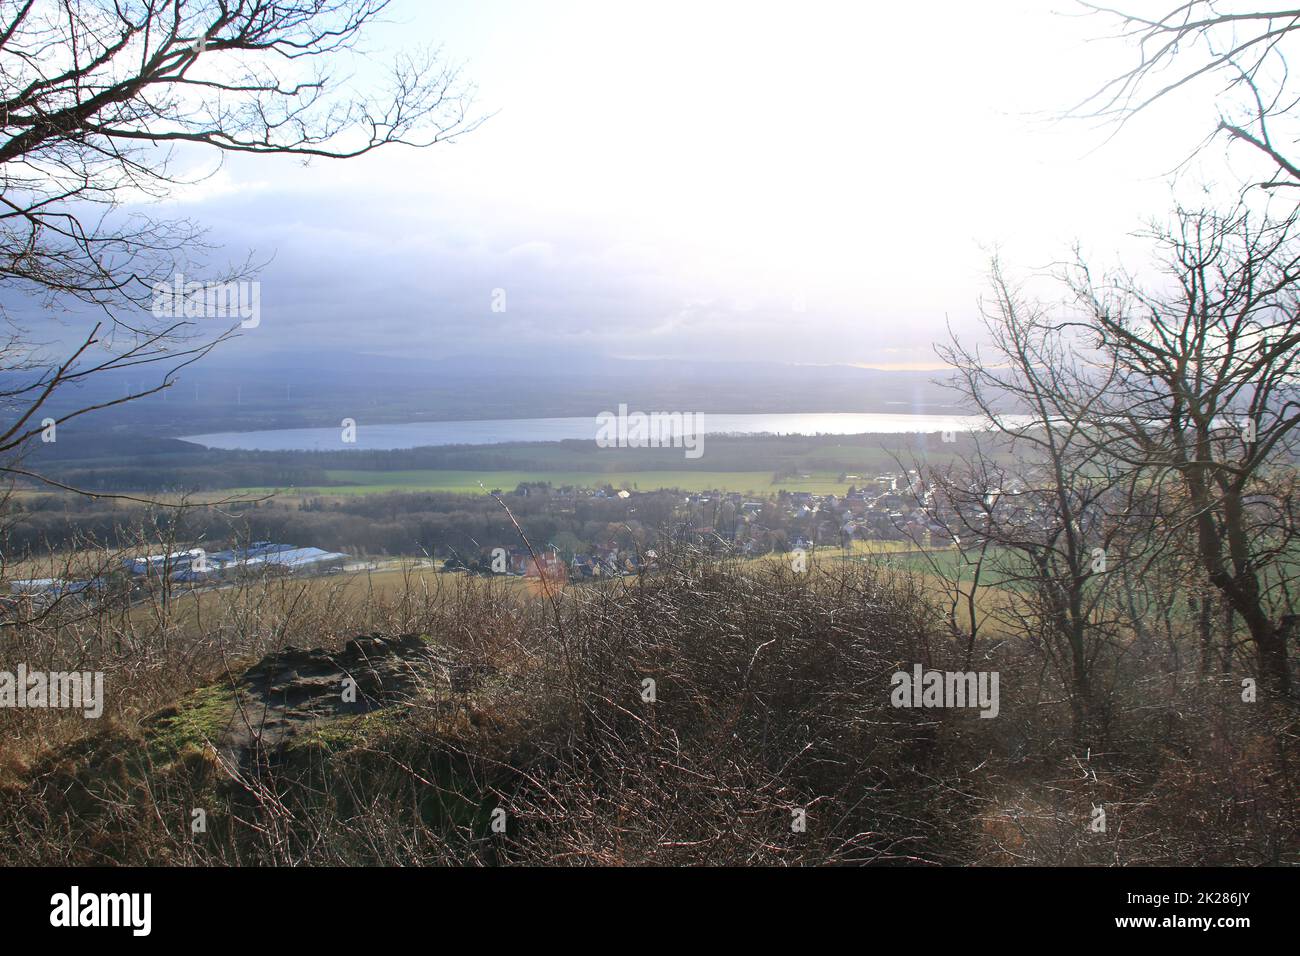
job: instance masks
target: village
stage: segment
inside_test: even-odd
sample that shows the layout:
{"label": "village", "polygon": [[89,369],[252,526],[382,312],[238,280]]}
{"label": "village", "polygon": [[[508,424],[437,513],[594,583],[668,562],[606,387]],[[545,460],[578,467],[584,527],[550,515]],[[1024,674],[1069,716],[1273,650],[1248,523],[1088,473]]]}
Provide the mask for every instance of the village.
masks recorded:
{"label": "village", "polygon": [[551,488],[543,483],[522,484],[511,495],[525,497],[547,496],[562,510],[581,500],[626,502],[629,518],[621,541],[613,538],[578,547],[564,547],[549,541],[530,550],[516,541],[481,547],[476,555],[452,554],[442,564],[444,572],[535,577],[545,573],[548,580],[586,580],[635,574],[655,567],[654,536],[645,532],[667,530],[670,540],[716,556],[757,557],[774,552],[828,548],[852,550],[855,541],[893,541],[928,549],[953,544],[948,528],[935,518],[935,508],[917,470],[865,478],[850,474],[842,477],[850,485],[842,495],[787,490],[766,498],[717,489],[676,495],[669,528],[645,529],[632,518],[639,498],[658,498],[666,493],[612,488]]}
{"label": "village", "polygon": [[827,549],[852,552],[856,542],[882,541],[922,550],[952,546],[949,516],[931,495],[917,469],[870,476],[840,475],[841,494],[783,490],[766,496],[719,490],[689,492],[602,487],[552,486],[544,481],[526,481],[508,493],[495,488],[489,496],[519,512],[526,542],[508,521],[495,521],[491,539],[450,528],[432,539],[416,538],[403,548],[378,551],[361,546],[330,549],[260,540],[210,551],[199,547],[175,548],[158,553],[129,553],[92,574],[9,579],[6,605],[22,601],[38,608],[59,601],[103,603],[110,599],[136,600],[152,590],[209,589],[268,577],[315,576],[380,567],[416,558],[440,572],[489,576],[544,577],[552,583],[604,580],[656,570],[658,549],[666,543],[715,557],[758,558],[768,554]]}

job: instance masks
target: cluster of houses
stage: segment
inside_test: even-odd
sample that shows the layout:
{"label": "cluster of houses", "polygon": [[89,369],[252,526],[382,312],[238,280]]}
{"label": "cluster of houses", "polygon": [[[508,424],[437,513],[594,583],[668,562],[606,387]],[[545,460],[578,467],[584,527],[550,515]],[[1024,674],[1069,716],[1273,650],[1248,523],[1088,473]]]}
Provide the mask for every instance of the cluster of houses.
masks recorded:
{"label": "cluster of houses", "polygon": [[[806,519],[818,529],[817,538],[824,543],[833,540],[846,547],[854,540],[888,540],[909,542],[922,547],[941,546],[952,543],[948,529],[921,505],[930,503],[916,471],[906,473],[884,475],[859,485],[855,483],[843,496],[830,495],[820,496],[798,491],[784,497],[787,514],[796,520]],[[853,481],[856,476],[847,476],[847,480]]]}
{"label": "cluster of houses", "polygon": [[634,574],[646,569],[654,563],[654,553],[640,553],[629,550],[620,550],[617,546],[612,545],[594,546],[588,554],[575,555],[569,563],[571,575],[580,578],[598,578]]}
{"label": "cluster of houses", "polygon": [[[680,503],[678,534],[714,552],[754,555],[776,548],[850,547],[854,540],[896,540],[931,548],[952,543],[948,530],[921,506],[932,504],[923,490],[920,476],[914,471],[865,479],[849,474],[842,479],[851,485],[844,495],[783,491],[774,499],[756,500],[735,492],[705,491],[686,494]],[[638,573],[654,563],[654,552],[640,552],[610,543],[595,545],[566,559],[552,547],[533,557],[525,548],[493,548],[493,557],[484,556],[468,564],[448,559],[443,570],[537,577],[542,574],[552,581],[599,579]],[[638,492],[618,491],[618,497],[638,496]],[[598,489],[593,495],[609,496]]]}
{"label": "cluster of houses", "polygon": [[756,541],[764,532],[785,531],[791,547],[810,547],[814,542],[849,547],[853,540],[893,540],[913,543],[923,547],[950,545],[949,531],[921,506],[929,503],[916,470],[901,474],[888,474],[870,479],[848,474],[842,479],[851,485],[844,495],[782,491],[774,502],[754,501],[734,493],[702,492],[686,496],[685,503],[698,518],[698,526],[688,529],[702,540],[711,537],[732,544],[743,554],[762,549]]}

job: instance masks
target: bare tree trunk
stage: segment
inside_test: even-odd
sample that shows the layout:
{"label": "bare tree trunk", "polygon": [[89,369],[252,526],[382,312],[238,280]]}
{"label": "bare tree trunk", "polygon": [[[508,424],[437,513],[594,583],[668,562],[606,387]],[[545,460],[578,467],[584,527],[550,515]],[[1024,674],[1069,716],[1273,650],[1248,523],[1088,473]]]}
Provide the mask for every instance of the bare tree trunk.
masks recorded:
{"label": "bare tree trunk", "polygon": [[1261,619],[1258,630],[1251,628],[1252,637],[1255,643],[1258,666],[1265,685],[1271,694],[1278,697],[1287,696],[1290,692],[1290,678],[1287,648],[1287,640],[1289,629],[1276,626],[1266,619]]}
{"label": "bare tree trunk", "polygon": [[1199,603],[1199,613],[1198,622],[1201,648],[1200,675],[1203,679],[1208,676],[1212,667],[1213,647],[1213,614],[1214,606],[1210,596],[1202,593]]}

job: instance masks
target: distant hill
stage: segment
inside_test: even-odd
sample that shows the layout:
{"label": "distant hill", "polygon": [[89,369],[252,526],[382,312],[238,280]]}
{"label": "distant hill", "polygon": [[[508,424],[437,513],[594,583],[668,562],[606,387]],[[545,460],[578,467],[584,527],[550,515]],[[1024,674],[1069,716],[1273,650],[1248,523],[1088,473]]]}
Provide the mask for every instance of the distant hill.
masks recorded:
{"label": "distant hill", "polygon": [[[148,427],[159,438],[210,431],[336,425],[344,416],[371,423],[406,421],[585,416],[626,403],[633,408],[718,413],[777,412],[960,412],[949,392],[933,383],[942,373],[750,362],[689,362],[543,354],[528,359],[473,355],[427,360],[388,356],[326,352],[292,352],[238,357],[216,354],[183,369],[167,392],[94,414],[96,432]],[[58,397],[56,409],[102,401],[156,384],[161,369],[125,371],[94,377],[83,386]]]}

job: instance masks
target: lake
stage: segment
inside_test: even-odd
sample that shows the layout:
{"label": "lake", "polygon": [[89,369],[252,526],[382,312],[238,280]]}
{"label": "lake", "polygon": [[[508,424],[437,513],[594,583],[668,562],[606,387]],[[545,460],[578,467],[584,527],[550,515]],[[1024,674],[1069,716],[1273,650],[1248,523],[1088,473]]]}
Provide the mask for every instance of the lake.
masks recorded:
{"label": "lake", "polygon": [[[481,445],[511,442],[554,442],[566,440],[595,441],[600,427],[596,417],[580,417],[370,424],[357,422],[354,442],[344,442],[342,428],[305,428],[216,433],[187,436],[182,439],[212,449],[275,451],[368,449],[389,450],[448,445]],[[931,433],[951,430],[959,432],[981,428],[984,420],[977,416],[888,413],[812,413],[722,414],[699,413],[697,431],[704,434],[846,435],[868,433]]]}

